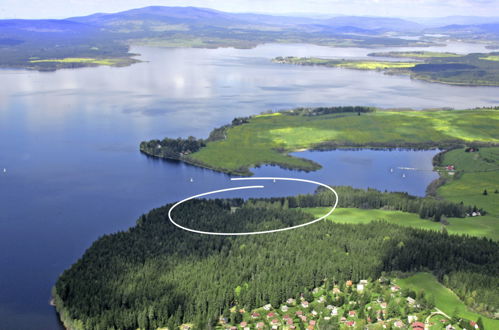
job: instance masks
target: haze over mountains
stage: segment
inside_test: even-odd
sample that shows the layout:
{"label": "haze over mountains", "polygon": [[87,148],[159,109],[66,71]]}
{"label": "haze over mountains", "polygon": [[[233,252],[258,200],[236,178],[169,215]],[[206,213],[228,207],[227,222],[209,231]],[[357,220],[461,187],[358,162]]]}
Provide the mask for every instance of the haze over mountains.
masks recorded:
{"label": "haze over mountains", "polygon": [[[133,62],[128,51],[131,44],[173,47],[197,47],[208,48],[225,47],[250,48],[263,43],[308,43],[329,46],[377,48],[381,47],[428,46],[433,44],[433,40],[427,38],[419,40],[404,38],[405,35],[420,36],[426,33],[444,34],[452,38],[477,39],[485,39],[499,42],[499,18],[456,17],[426,20],[430,23],[391,17],[368,17],[354,16],[320,17],[279,16],[245,13],[230,13],[205,8],[189,7],[169,7],[153,6],[109,14],[97,13],[92,15],[58,20],[26,20],[18,19],[0,20],[0,67],[17,67],[41,70],[54,70],[69,65],[62,63],[33,63],[44,59],[85,58],[110,59],[119,61],[123,66]],[[473,24],[448,24],[449,22],[471,23]],[[89,65],[81,63],[77,66]]]}
{"label": "haze over mountains", "polygon": [[[327,18],[318,18],[291,16],[279,16],[259,14],[229,13],[205,8],[189,7],[174,7],[152,6],[112,14],[98,13],[89,16],[75,17],[59,20],[20,20],[16,19],[0,20],[2,30],[1,34],[5,35],[11,29],[28,32],[65,32],[79,30],[92,30],[92,26],[112,32],[137,31],[150,31],[157,32],[169,30],[184,30],[195,27],[205,26],[225,28],[263,28],[309,30],[323,30],[332,31],[336,30],[341,33],[362,32],[420,32],[438,27],[438,31],[466,31],[471,29],[498,33],[499,18],[489,17],[490,18],[457,16],[442,18],[422,19],[418,22],[400,18],[382,17],[343,16]],[[174,26],[165,26],[166,23]],[[71,23],[81,23],[81,25]]]}

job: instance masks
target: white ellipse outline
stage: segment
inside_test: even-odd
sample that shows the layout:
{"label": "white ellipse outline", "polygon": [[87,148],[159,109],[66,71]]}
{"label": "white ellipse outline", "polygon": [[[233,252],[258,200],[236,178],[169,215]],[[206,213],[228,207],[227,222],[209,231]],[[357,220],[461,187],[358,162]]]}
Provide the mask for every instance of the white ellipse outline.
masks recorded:
{"label": "white ellipse outline", "polygon": [[315,184],[326,188],[333,192],[336,198],[336,200],[330,211],[323,216],[306,223],[284,228],[264,231],[227,233],[223,232],[213,232],[197,230],[185,227],[178,224],[172,219],[171,213],[174,208],[187,201],[200,197],[222,192],[247,189],[250,189],[265,188],[261,185],[236,187],[217,190],[195,195],[182,200],[174,204],[168,211],[168,217],[171,223],[177,227],[183,230],[195,233],[208,235],[227,236],[240,236],[251,235],[266,234],[290,230],[310,225],[326,218],[334,211],[337,206],[339,197],[336,191],[328,185],[316,181],[294,178],[272,177],[250,177],[246,178],[231,178],[230,181],[257,180],[272,180],[295,181]]}

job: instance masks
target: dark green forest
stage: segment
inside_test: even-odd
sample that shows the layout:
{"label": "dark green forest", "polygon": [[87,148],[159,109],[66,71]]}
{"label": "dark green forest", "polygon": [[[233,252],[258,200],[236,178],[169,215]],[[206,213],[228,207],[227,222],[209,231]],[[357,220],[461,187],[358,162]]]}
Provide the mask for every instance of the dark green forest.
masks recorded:
{"label": "dark green forest", "polygon": [[[76,263],[62,274],[55,286],[55,299],[62,321],[76,329],[153,329],[166,326],[171,329],[185,322],[193,322],[200,329],[211,329],[220,316],[235,304],[249,310],[267,303],[276,305],[322,284],[325,278],[332,282],[349,280],[376,279],[386,272],[399,271],[405,272],[429,270],[457,292],[476,291],[475,301],[490,309],[497,305],[498,287],[489,287],[499,270],[499,243],[490,240],[400,227],[381,222],[364,225],[343,225],[325,221],[291,231],[264,235],[229,237],[209,236],[190,233],[174,227],[167,219],[168,205],[154,210],[139,219],[136,226],[127,231],[104,236],[94,243]],[[279,226],[286,227],[312,218],[298,209],[284,210],[265,203],[244,205],[241,200],[193,200],[174,209],[175,220],[184,225],[211,230],[224,230],[228,228],[243,231]],[[494,294],[481,295],[487,290]]]}

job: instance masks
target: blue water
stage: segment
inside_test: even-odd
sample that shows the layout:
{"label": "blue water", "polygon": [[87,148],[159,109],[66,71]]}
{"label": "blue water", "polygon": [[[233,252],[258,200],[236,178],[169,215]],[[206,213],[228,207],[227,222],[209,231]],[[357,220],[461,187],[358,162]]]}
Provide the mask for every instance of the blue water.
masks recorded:
{"label": "blue water", "polygon": [[[387,76],[379,73],[306,67],[289,67],[271,64],[269,58],[280,55],[295,55],[304,50],[302,45],[288,46],[273,45],[250,50],[222,49],[218,50],[137,48],[132,51],[142,53],[147,62],[124,68],[90,68],[43,73],[18,70],[0,70],[0,328],[5,329],[57,329],[59,325],[53,308],[48,305],[51,288],[60,273],[78,259],[94,240],[105,234],[128,229],[141,214],[153,208],[199,193],[237,185],[226,175],[174,162],[151,159],[139,153],[137,144],[145,139],[194,135],[205,138],[211,129],[231,121],[234,117],[248,115],[271,109],[301,106],[358,104],[423,108],[437,106],[481,106],[499,103],[497,89],[444,86],[414,81],[405,77]],[[259,176],[294,176],[336,185],[349,185],[407,192],[423,196],[425,188],[437,175],[431,171],[431,157],[436,151],[365,151],[304,152],[296,155],[316,160],[325,167],[314,173],[289,171],[267,166],[253,170]],[[301,183],[266,183],[267,190],[253,191],[253,196],[289,195],[314,191],[315,186]],[[347,50],[309,47],[306,55],[340,55],[345,57]],[[396,167],[415,167],[418,171],[400,170]],[[357,48],[351,56],[361,56]]]}

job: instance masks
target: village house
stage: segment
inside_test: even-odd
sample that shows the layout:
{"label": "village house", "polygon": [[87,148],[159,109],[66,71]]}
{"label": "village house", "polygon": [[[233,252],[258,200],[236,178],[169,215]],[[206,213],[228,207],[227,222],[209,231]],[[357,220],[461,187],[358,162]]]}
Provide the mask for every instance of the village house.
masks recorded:
{"label": "village house", "polygon": [[256,324],[256,328],[259,329],[263,329],[265,325],[263,322],[259,322]]}
{"label": "village house", "polygon": [[323,303],[325,301],[325,297],[324,296],[320,296],[318,300],[319,303]]}
{"label": "village house", "polygon": [[313,309],[311,313],[313,316],[317,316],[318,314],[318,312],[314,310]]}
{"label": "village house", "polygon": [[415,330],[424,330],[425,326],[424,323],[420,322],[415,322],[411,324],[412,329]]}
{"label": "village house", "polygon": [[296,315],[299,316],[303,315],[303,311],[299,310],[297,312],[296,310]]}
{"label": "village house", "polygon": [[347,321],[345,324],[349,327],[354,327],[356,323],[354,322],[356,321]]}
{"label": "village house", "polygon": [[334,295],[335,294],[340,294],[341,292],[339,288],[338,287],[334,287],[332,291]]}
{"label": "village house", "polygon": [[251,315],[251,317],[255,319],[255,318],[259,318],[260,316],[260,314],[256,312],[253,312]]}
{"label": "village house", "polygon": [[392,292],[398,292],[400,289],[400,287],[396,285],[392,285],[394,286],[390,286],[392,287],[390,288]]}
{"label": "village house", "polygon": [[455,330],[455,328],[451,325],[450,324],[446,326],[445,329],[448,330]]}
{"label": "village house", "polygon": [[308,308],[309,306],[309,302],[307,301],[303,301],[301,304],[302,307],[304,308]]}
{"label": "village house", "polygon": [[394,322],[394,326],[398,328],[402,328],[404,325],[404,323],[400,320],[398,320]]}
{"label": "village house", "polygon": [[382,302],[381,301],[380,306],[382,309],[386,309],[387,307],[387,303],[386,302]]}
{"label": "village house", "polygon": [[292,298],[288,298],[290,299],[286,299],[288,300],[286,301],[288,305],[292,305],[296,304],[296,300]]}
{"label": "village house", "polygon": [[356,315],[356,311],[352,310],[348,312],[349,317],[355,317]]}
{"label": "village house", "polygon": [[245,327],[247,326],[247,322],[244,321],[240,323],[240,326],[244,328]]}
{"label": "village house", "polygon": [[267,314],[267,318],[271,318],[275,316],[275,313],[273,312],[271,312]]}
{"label": "village house", "polygon": [[338,310],[335,306],[331,311],[331,315],[333,316],[337,316],[338,314]]}
{"label": "village house", "polygon": [[264,310],[268,311],[272,308],[271,304],[267,304],[263,306]]}
{"label": "village house", "polygon": [[479,329],[479,327],[477,323],[473,321],[470,321],[470,326],[475,329]]}
{"label": "village house", "polygon": [[412,306],[414,305],[416,301],[411,297],[407,297],[406,300],[409,305]]}
{"label": "village house", "polygon": [[346,286],[351,287],[353,284],[354,283],[350,280],[349,280],[347,281],[346,282]]}
{"label": "village house", "polygon": [[418,319],[419,318],[415,315],[408,315],[407,317],[409,325],[410,324],[417,321]]}
{"label": "village house", "polygon": [[289,308],[287,307],[289,306],[284,305],[281,307],[281,311],[283,312],[287,312]]}
{"label": "village house", "polygon": [[358,283],[365,285],[369,284],[368,283],[368,281],[366,280],[360,280],[360,282]]}
{"label": "village house", "polygon": [[357,290],[358,292],[362,292],[364,289],[364,285],[359,283],[358,285],[357,283]]}

